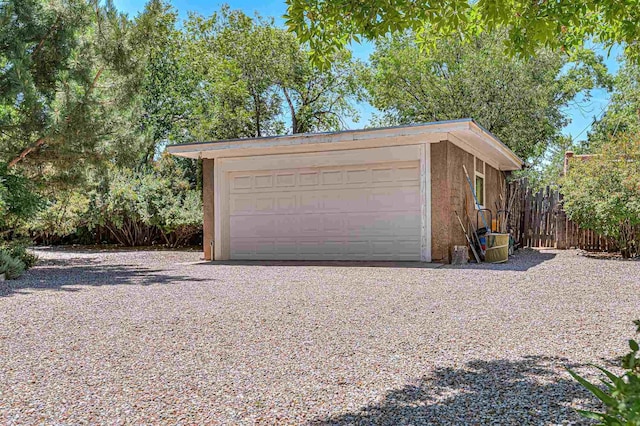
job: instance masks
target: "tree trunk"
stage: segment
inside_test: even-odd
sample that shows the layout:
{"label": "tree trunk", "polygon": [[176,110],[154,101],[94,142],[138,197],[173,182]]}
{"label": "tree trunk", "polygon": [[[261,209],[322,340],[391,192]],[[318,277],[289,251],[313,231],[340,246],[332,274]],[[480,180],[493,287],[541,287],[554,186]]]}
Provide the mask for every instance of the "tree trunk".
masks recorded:
{"label": "tree trunk", "polygon": [[292,130],[293,134],[301,133],[300,132],[300,130],[298,126],[298,122],[296,114],[295,107],[291,99],[287,90],[287,89],[283,88],[283,91],[284,95],[289,107],[292,119]]}
{"label": "tree trunk", "polygon": [[256,128],[256,137],[260,137],[262,136],[261,131],[261,126],[260,119],[261,121],[260,106],[260,101],[259,96],[255,95],[253,95],[254,101],[255,122]]}

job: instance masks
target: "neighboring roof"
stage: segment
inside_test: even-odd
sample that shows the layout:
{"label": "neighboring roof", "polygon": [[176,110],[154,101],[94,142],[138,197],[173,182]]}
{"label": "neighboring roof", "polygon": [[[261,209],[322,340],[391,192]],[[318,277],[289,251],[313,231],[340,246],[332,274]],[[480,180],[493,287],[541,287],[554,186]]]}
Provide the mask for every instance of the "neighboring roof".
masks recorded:
{"label": "neighboring roof", "polygon": [[191,158],[217,158],[260,155],[295,153],[364,148],[432,142],[447,140],[495,165],[501,170],[516,170],[522,168],[524,162],[495,136],[471,119],[456,120],[404,125],[388,127],[340,131],[334,132],[310,133],[202,142],[172,145],[167,147],[169,154]]}

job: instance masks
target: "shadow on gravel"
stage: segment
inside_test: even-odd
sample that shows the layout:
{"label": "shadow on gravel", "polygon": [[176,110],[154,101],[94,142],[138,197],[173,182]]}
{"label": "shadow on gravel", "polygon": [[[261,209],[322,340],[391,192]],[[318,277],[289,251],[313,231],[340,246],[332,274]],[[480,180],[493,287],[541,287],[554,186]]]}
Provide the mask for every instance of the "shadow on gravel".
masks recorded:
{"label": "shadow on gravel", "polygon": [[359,267],[364,268],[410,268],[431,269],[443,267],[445,265],[438,263],[431,263],[408,261],[322,261],[300,260],[229,260],[227,261],[204,261],[196,263],[199,265],[207,265],[256,266],[281,267],[304,267],[308,266],[317,267],[340,267],[355,268]]}
{"label": "shadow on gravel", "polygon": [[256,266],[279,267],[297,267],[310,266],[314,267],[379,268],[420,269],[433,269],[437,268],[454,269],[476,269],[502,271],[526,271],[554,258],[557,254],[531,249],[523,249],[516,252],[515,256],[510,257],[508,263],[496,264],[483,263],[479,264],[472,263],[462,266],[447,265],[440,263],[432,263],[408,261],[321,261],[299,260],[239,260],[217,261],[202,261],[194,264],[201,265],[207,265]]}
{"label": "shadow on gravel", "polygon": [[49,289],[74,292],[81,290],[77,287],[69,288],[66,286],[90,286],[137,285],[170,284],[178,282],[188,282],[215,281],[215,279],[200,279],[182,275],[172,275],[165,270],[145,268],[137,265],[117,264],[104,264],[92,258],[71,258],[67,259],[43,260],[38,265],[16,280],[2,282],[0,286],[0,297],[5,297],[14,294],[26,294],[25,290],[44,290]]}
{"label": "shadow on gravel", "polygon": [[566,373],[557,369],[559,365],[575,368],[581,365],[570,365],[567,359],[531,356],[519,361],[501,360],[489,361],[473,360],[460,369],[446,368],[437,369],[432,375],[423,377],[415,383],[396,390],[389,391],[379,403],[366,406],[355,412],[329,418],[312,420],[311,425],[409,425],[518,424],[592,424],[581,417],[569,405],[576,400],[580,400],[581,408],[598,409],[595,399]]}
{"label": "shadow on gravel", "polygon": [[73,245],[68,246],[64,245],[56,246],[38,246],[30,247],[31,250],[37,253],[56,252],[71,254],[89,254],[112,253],[119,253],[152,252],[201,252],[202,248],[198,246],[189,246],[173,248],[159,245],[151,246],[145,246],[125,247],[113,244],[111,245],[89,245],[85,246]]}
{"label": "shadow on gravel", "polygon": [[514,256],[510,256],[508,262],[504,263],[498,263],[494,264],[488,263],[480,263],[482,264],[471,263],[461,266],[446,265],[446,268],[463,269],[474,269],[498,271],[516,271],[523,272],[540,265],[555,258],[557,254],[542,250],[525,248],[516,251]]}

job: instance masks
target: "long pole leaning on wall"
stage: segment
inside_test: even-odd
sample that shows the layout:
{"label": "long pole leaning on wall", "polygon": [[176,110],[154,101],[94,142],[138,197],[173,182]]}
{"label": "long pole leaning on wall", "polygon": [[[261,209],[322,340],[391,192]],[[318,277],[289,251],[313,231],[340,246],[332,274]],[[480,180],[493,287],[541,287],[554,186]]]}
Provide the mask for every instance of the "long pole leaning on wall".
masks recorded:
{"label": "long pole leaning on wall", "polygon": [[471,180],[468,173],[465,165],[463,163],[463,167],[467,181],[469,185],[477,208],[480,212],[481,217],[486,230],[487,230],[489,233],[491,228],[487,224],[485,216],[479,203],[477,198],[476,193]]}

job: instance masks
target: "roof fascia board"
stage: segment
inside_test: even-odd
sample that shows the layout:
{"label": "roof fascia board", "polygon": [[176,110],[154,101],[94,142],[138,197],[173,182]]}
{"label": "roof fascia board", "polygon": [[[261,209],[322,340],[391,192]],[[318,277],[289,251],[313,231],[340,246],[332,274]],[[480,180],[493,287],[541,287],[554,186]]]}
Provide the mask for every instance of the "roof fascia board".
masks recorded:
{"label": "roof fascia board", "polygon": [[434,143],[446,138],[447,132],[430,132],[428,133],[419,133],[394,136],[387,135],[374,138],[361,138],[353,140],[312,142],[308,141],[301,143],[271,144],[257,143],[244,144],[240,146],[236,145],[232,147],[224,146],[226,143],[215,143],[204,146],[199,146],[197,150],[179,151],[175,149],[168,151],[172,154],[192,158],[219,158],[264,155],[271,155],[291,153],[317,152],[339,150],[348,150],[389,146],[409,145],[423,143]]}
{"label": "roof fascia board", "polygon": [[188,153],[196,151],[201,152],[231,149],[284,146],[307,144],[343,142],[347,141],[370,140],[393,137],[412,136],[433,133],[445,133],[449,131],[467,129],[471,120],[464,120],[454,122],[436,123],[421,125],[396,127],[377,129],[366,129],[332,133],[287,135],[278,137],[266,138],[240,139],[225,141],[172,145],[166,148],[172,154]]}
{"label": "roof fascia board", "polygon": [[516,168],[518,170],[524,166],[525,162],[521,159],[510,149],[493,134],[485,129],[474,121],[472,121],[469,126],[469,130],[489,143],[489,145],[510,161]]}
{"label": "roof fascia board", "polygon": [[472,145],[456,134],[452,133],[448,133],[447,140],[460,148],[465,151],[473,155],[497,170],[501,170],[500,163],[495,161],[495,158],[482,151]]}

